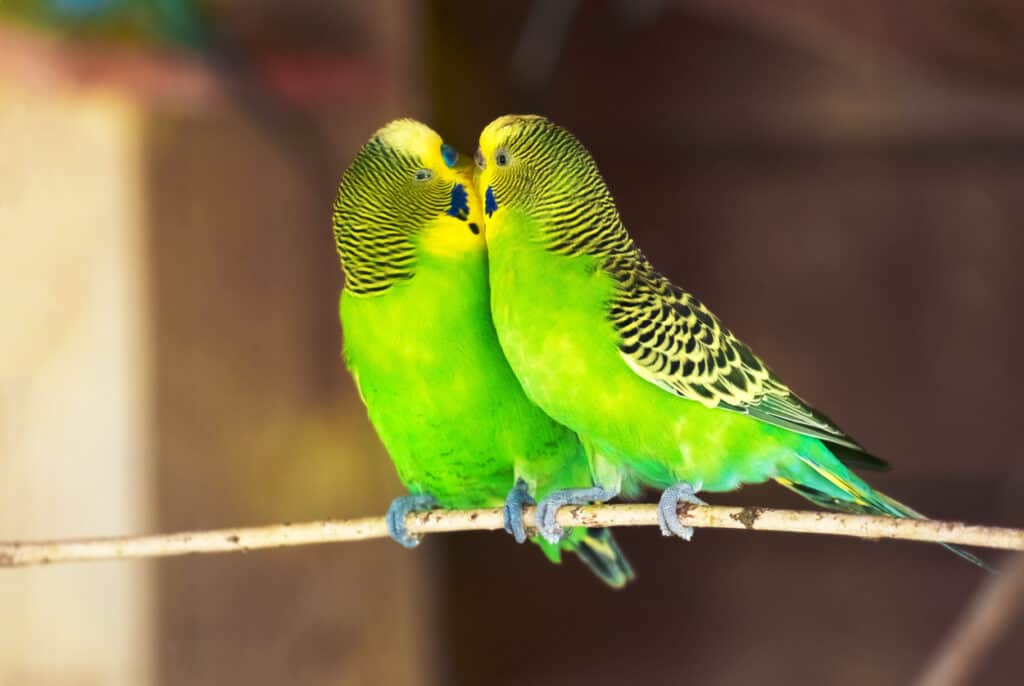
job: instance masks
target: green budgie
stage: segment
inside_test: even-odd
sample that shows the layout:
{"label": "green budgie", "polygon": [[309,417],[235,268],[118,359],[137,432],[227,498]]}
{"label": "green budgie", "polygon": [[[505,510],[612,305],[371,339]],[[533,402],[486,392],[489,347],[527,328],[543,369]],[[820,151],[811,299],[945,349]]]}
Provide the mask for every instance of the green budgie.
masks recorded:
{"label": "green budgie", "polygon": [[[847,467],[884,468],[886,463],[868,454],[830,420],[792,392],[698,300],[655,271],[630,238],[592,156],[572,134],[541,116],[504,116],[487,125],[480,137],[475,182],[484,201],[493,319],[503,351],[529,398],[556,420],[576,431],[588,449],[595,487],[555,492],[538,506],[539,531],[551,542],[562,534],[554,518],[560,505],[605,500],[645,484],[665,489],[658,504],[661,532],[689,539],[693,530],[680,524],[676,513],[679,502],[699,503],[697,491],[724,491],[773,479],[819,505],[848,512],[917,518],[921,515],[872,488]],[[968,552],[953,550],[976,564],[983,564]]]}
{"label": "green budgie", "polygon": [[[434,508],[506,507],[506,527],[521,543],[526,539],[521,507],[556,490],[592,485],[586,454],[574,432],[554,422],[526,398],[502,353],[490,317],[486,258],[480,203],[471,183],[472,161],[461,162],[456,151],[427,126],[411,120],[397,120],[379,130],[359,152],[341,180],[333,214],[334,235],[347,279],[339,301],[346,360],[372,421],[410,494],[395,499],[387,514],[391,538],[410,548],[419,542],[404,529],[407,513]],[[535,539],[556,563],[562,549],[574,551],[607,585],[620,588],[634,576],[608,530],[579,528],[557,544]]]}

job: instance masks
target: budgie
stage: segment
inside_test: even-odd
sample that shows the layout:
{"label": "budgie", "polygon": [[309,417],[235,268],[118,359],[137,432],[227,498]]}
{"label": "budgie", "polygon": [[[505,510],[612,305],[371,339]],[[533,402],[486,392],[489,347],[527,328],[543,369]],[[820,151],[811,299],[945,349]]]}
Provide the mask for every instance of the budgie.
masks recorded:
{"label": "budgie", "polygon": [[[849,512],[915,518],[922,515],[872,488],[848,467],[885,468],[885,463],[866,452],[827,417],[797,396],[697,298],[673,284],[650,264],[628,235],[609,191],[591,155],[572,134],[541,116],[504,116],[490,123],[481,133],[474,181],[484,202],[493,319],[503,351],[528,397],[557,421],[575,430],[588,449],[595,487],[555,492],[538,506],[539,531],[551,541],[561,534],[554,517],[560,505],[606,500],[644,485],[662,488],[658,518],[662,533],[689,539],[693,529],[681,525],[676,512],[680,502],[700,503],[697,491],[724,491],[773,479],[820,506]],[[963,550],[953,551],[979,565],[981,561]]]}
{"label": "budgie", "polygon": [[[341,180],[333,214],[334,233],[346,278],[339,305],[344,337],[344,355],[371,420],[409,493],[394,500],[386,517],[391,538],[410,548],[419,542],[404,527],[407,513],[434,508],[506,507],[506,528],[523,543],[522,506],[555,490],[592,485],[586,454],[574,432],[552,420],[527,399],[503,356],[490,317],[486,258],[480,202],[472,184],[472,159],[464,160],[428,126],[406,118],[384,126],[362,147]],[[573,551],[609,586],[621,587],[634,577],[632,570],[608,530],[578,528],[557,544],[534,538],[555,563],[564,549]]]}

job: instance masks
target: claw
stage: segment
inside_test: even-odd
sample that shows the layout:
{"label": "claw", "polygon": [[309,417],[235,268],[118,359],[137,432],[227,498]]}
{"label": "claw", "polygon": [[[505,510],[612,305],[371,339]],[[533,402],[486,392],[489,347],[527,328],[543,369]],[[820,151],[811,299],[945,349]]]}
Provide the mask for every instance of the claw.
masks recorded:
{"label": "claw", "polygon": [[691,540],[694,528],[681,525],[678,516],[678,506],[680,502],[684,502],[696,505],[702,505],[707,504],[696,496],[697,489],[686,483],[678,483],[664,491],[660,497],[658,511],[658,523],[663,536],[676,536],[687,541]]}
{"label": "claw", "polygon": [[422,536],[417,534],[411,534],[407,531],[405,521],[407,515],[413,512],[423,512],[433,509],[436,505],[435,499],[429,494],[411,495],[399,496],[393,500],[386,514],[386,522],[388,534],[394,541],[407,548],[413,548],[419,545]]}
{"label": "claw", "polygon": [[591,488],[566,489],[553,492],[538,504],[536,515],[538,532],[550,543],[557,543],[565,537],[566,532],[556,521],[558,510],[564,505],[583,505],[598,502],[605,502],[613,498],[618,494],[617,490],[611,490],[596,486]]}
{"label": "claw", "polygon": [[524,480],[519,478],[506,497],[504,508],[504,527],[507,532],[513,535],[517,543],[524,543],[527,538],[522,512],[524,505],[532,505],[536,503],[529,494],[527,485]]}

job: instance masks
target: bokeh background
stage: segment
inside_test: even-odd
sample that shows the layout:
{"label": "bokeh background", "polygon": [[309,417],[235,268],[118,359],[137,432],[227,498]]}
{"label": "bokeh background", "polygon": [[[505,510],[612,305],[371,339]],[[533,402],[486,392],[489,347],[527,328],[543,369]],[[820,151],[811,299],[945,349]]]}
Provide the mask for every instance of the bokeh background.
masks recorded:
{"label": "bokeh background", "polygon": [[[1024,525],[1024,478],[1019,449],[1024,237],[1024,6],[1007,0],[882,2],[711,0],[468,2],[265,0],[2,0],[0,18],[0,539],[128,534],[382,513],[400,489],[341,363],[336,301],[342,280],[330,233],[330,202],[343,167],[376,127],[400,115],[424,119],[467,153],[485,122],[509,110],[542,112],[576,132],[595,154],[634,236],[659,268],[704,299],[795,388],[894,466],[876,485],[936,517]],[[496,534],[435,535],[412,553],[386,541],[231,555],[0,571],[0,685],[129,684],[907,684],[921,670],[984,577],[936,546],[703,530],[687,545],[646,529],[617,533],[639,574],[629,590],[610,593],[573,560],[555,569],[536,551]],[[1020,684],[1024,629],[1019,623],[985,663],[977,684]],[[721,504],[805,505],[776,486],[713,496]]]}

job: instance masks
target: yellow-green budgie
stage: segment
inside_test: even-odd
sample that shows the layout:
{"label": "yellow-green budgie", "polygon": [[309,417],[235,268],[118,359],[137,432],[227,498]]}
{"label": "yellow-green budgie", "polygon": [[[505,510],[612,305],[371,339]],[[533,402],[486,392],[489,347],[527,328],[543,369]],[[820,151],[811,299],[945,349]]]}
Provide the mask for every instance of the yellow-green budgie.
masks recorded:
{"label": "yellow-green budgie", "polygon": [[[772,479],[822,506],[851,512],[915,518],[921,515],[872,488],[848,467],[877,468],[884,466],[827,418],[796,395],[698,300],[657,272],[631,240],[594,160],[581,143],[565,129],[540,116],[504,116],[488,124],[479,138],[476,185],[484,201],[492,312],[500,343],[527,396],[556,420],[576,431],[589,449],[596,487],[554,493],[539,506],[540,531],[551,541],[561,534],[553,516],[562,504],[605,500],[643,484],[663,488],[658,515],[663,533],[689,538],[693,531],[681,525],[676,514],[679,501],[698,503],[697,491],[724,491]],[[980,565],[975,557],[957,548],[956,553]]]}

